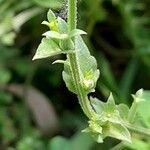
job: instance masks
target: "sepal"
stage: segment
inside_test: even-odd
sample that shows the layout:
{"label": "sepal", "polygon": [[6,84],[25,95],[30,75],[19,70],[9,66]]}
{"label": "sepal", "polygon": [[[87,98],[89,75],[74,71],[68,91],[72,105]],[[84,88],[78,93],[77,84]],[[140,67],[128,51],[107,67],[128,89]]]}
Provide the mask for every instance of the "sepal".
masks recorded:
{"label": "sepal", "polygon": [[[93,135],[99,135],[104,138],[108,136],[111,137],[121,140],[129,142],[131,142],[131,136],[129,131],[125,125],[124,125],[127,120],[128,113],[127,115],[126,113],[130,112],[129,111],[129,108],[125,105],[116,105],[113,97],[112,93],[111,93],[106,103],[101,101],[96,98],[90,98],[91,104],[94,109],[96,113],[93,122],[93,117],[89,122],[89,126],[88,128],[92,136]],[[120,108],[124,108],[121,110],[123,111],[127,111],[123,117],[124,113],[122,111],[122,114]],[[100,133],[99,134],[98,126],[102,132]],[[91,127],[91,123],[92,121],[93,125]],[[97,128],[93,128],[96,127],[97,127]]]}

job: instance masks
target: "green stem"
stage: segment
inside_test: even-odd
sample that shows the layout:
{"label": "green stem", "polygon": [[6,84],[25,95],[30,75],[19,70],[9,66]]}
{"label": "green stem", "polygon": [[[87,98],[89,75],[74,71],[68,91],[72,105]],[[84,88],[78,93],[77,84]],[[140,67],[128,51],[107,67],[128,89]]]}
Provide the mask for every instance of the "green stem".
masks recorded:
{"label": "green stem", "polygon": [[[82,84],[80,84],[82,80],[80,76],[80,72],[79,63],[78,65],[76,50],[74,50],[74,52],[68,54],[68,58],[70,62],[71,69],[72,75],[73,81],[74,79],[75,86],[77,93],[79,101],[79,102],[85,114],[88,118],[91,118],[95,112],[94,111],[88,99],[88,97],[81,85]],[[70,32],[75,29],[76,29],[77,19],[76,15],[77,13],[77,0],[68,0],[68,23],[67,21],[68,25],[68,32]],[[75,42],[75,37],[73,40],[74,44]]]}
{"label": "green stem", "polygon": [[68,32],[72,31],[72,30],[76,29],[77,23],[77,0],[68,0]]}
{"label": "green stem", "polygon": [[134,125],[130,124],[131,123],[126,123],[125,125],[128,129],[133,131],[134,132],[139,134],[142,135],[150,137],[150,129],[145,128]]}
{"label": "green stem", "polygon": [[[138,134],[143,136],[150,137],[150,129],[145,128],[134,125],[133,125],[130,123],[125,123],[124,125],[130,130]],[[116,146],[111,149],[112,150],[119,150],[123,149],[124,145],[124,142],[120,142],[120,143],[116,145]]]}

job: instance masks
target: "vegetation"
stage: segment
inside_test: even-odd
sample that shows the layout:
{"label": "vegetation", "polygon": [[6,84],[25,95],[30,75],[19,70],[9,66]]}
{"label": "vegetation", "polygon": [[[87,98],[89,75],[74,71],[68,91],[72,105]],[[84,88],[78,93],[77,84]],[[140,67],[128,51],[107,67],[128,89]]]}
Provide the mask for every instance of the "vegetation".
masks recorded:
{"label": "vegetation", "polygon": [[[0,135],[1,139],[0,148],[3,149],[32,150],[41,149],[45,150],[74,149],[84,150],[109,149],[124,149],[149,150],[150,136],[150,124],[149,97],[150,99],[149,82],[150,69],[149,62],[150,58],[149,51],[149,17],[150,13],[148,7],[149,1],[126,0],[122,1],[118,0],[109,1],[96,0],[94,4],[91,0],[83,0],[78,3],[78,15],[77,12],[77,2],[74,0],[68,0],[68,2],[48,0],[43,1],[39,0],[22,1],[10,0],[0,0],[0,10],[3,15],[0,18],[0,25],[1,29],[0,34],[0,49],[1,53],[0,58],[0,121]],[[37,50],[33,59],[47,58],[45,60],[33,62],[31,60],[37,46]],[[49,31],[45,32],[47,29],[40,25],[40,22],[48,26]],[[44,37],[39,45],[38,44],[42,33]],[[65,86],[61,77],[61,70],[66,86]],[[136,92],[133,96],[133,102],[129,95]],[[73,94],[70,94],[65,88],[67,87]],[[98,100],[108,98],[107,102]],[[41,21],[45,19],[47,10],[47,21]],[[79,27],[86,30],[77,29],[77,22]],[[79,103],[84,113],[85,117],[79,107]],[[90,53],[86,45],[86,44],[90,47]],[[76,101],[76,94],[80,103]],[[142,87],[146,90],[138,90]],[[46,57],[54,56],[51,59]],[[55,65],[48,65],[53,62]],[[64,70],[61,65],[64,64]],[[84,34],[88,34],[85,38]],[[84,37],[84,41],[80,36]],[[96,93],[93,93],[96,89]]]}

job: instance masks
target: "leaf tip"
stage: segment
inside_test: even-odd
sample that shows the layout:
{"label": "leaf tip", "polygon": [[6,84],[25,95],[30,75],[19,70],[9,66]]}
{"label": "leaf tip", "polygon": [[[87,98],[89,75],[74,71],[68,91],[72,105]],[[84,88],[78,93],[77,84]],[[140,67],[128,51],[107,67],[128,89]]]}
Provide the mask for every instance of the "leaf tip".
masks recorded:
{"label": "leaf tip", "polygon": [[63,64],[67,61],[61,60],[57,60],[52,63],[53,64],[57,64],[58,63]]}
{"label": "leaf tip", "polygon": [[35,54],[32,59],[32,61],[36,60]]}

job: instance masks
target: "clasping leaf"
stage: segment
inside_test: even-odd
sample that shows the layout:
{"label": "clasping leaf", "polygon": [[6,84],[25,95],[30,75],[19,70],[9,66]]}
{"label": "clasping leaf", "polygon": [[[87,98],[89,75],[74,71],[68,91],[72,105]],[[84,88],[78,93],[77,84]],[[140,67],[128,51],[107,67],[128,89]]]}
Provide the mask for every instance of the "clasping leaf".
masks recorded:
{"label": "clasping leaf", "polygon": [[44,58],[52,56],[59,54],[63,53],[62,52],[58,45],[51,39],[45,38],[43,38],[42,41],[39,46],[37,50],[35,56],[34,54],[33,60],[38,59]]}
{"label": "clasping leaf", "polygon": [[[76,51],[75,51],[78,62],[78,64],[80,72],[80,76],[82,79],[81,83],[80,83],[83,87],[84,90],[87,94],[94,91],[96,84],[97,81],[99,76],[99,70],[97,69],[97,65],[96,61],[94,57],[90,55],[90,53],[86,45],[81,37],[82,36],[76,36],[75,39],[75,47]],[[66,85],[70,91],[77,94],[75,89],[74,80],[72,76],[71,69],[69,66],[64,65],[63,78],[66,84]],[[69,59],[65,60],[67,61],[69,65]]]}

